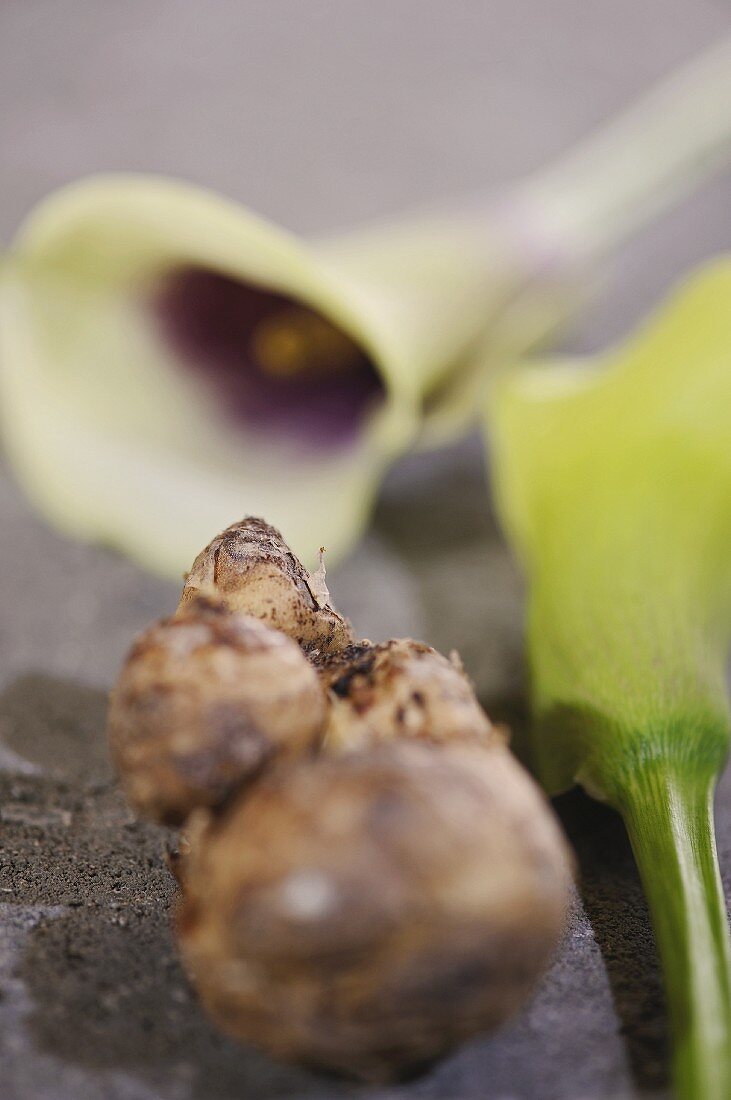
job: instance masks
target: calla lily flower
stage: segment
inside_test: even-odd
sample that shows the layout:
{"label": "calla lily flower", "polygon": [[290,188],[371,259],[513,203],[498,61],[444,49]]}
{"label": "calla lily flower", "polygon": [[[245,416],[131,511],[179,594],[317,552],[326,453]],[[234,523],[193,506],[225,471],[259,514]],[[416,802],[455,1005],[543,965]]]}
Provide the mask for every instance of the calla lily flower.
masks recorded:
{"label": "calla lily flower", "polygon": [[623,814],[646,890],[663,965],[674,1034],[677,1092],[685,1100],[726,1100],[731,1094],[731,952],[726,908],[718,869],[713,826],[713,790],[731,739],[726,663],[731,635],[731,256],[698,273],[637,336],[591,365],[571,363],[519,369],[495,382],[489,409],[494,481],[504,523],[524,565],[529,584],[528,635],[535,719],[531,743],[535,767],[550,793],[578,784]]}
{"label": "calla lily flower", "polygon": [[351,272],[345,249],[332,261],[222,198],[172,181],[129,177],[82,182],[53,197],[32,215],[19,237],[3,291],[2,344],[2,407],[6,444],[29,491],[49,517],[78,537],[107,540],[163,573],[179,574],[206,531],[215,530],[243,508],[287,523],[295,549],[315,550],[324,541],[331,558],[340,556],[363,525],[373,493],[388,462],[417,438],[423,393],[478,330],[496,278],[492,272],[470,270],[465,261],[467,242],[446,233],[445,249],[422,236],[399,252],[416,277],[399,291],[393,264],[383,274],[370,273],[372,238],[352,250],[362,262],[360,275]]}
{"label": "calla lily flower", "polygon": [[495,200],[307,246],[232,202],[184,184],[157,178],[125,176],[88,179],[53,195],[31,214],[13,244],[3,279],[0,325],[0,410],[7,449],[25,487],[49,519],[74,536],[110,543],[158,572],[177,576],[211,533],[243,513],[258,513],[287,529],[295,550],[310,559],[323,542],[333,562],[346,552],[362,529],[388,463],[420,439],[440,441],[466,429],[477,409],[486,366],[516,356],[552,331],[581,302],[587,269],[630,230],[725,158],[731,121],[723,107],[731,82],[728,46],[694,65],[568,158]]}

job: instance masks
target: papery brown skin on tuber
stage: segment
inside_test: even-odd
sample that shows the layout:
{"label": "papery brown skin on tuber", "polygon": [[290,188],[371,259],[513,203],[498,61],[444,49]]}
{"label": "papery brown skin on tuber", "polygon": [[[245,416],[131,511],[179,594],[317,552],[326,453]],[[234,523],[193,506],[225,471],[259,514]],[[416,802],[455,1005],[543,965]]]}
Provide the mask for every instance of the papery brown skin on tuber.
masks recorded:
{"label": "papery brown skin on tuber", "polygon": [[541,793],[504,746],[485,747],[465,742],[434,744],[406,740],[285,766],[266,776],[248,795],[235,799],[199,833],[186,863],[178,930],[184,960],[205,1005],[224,1030],[280,1057],[375,1081],[398,1077],[429,1062],[467,1037],[499,1025],[521,1005],[557,942],[566,916],[570,861],[562,835]]}
{"label": "papery brown skin on tuber", "polygon": [[347,750],[401,737],[408,737],[437,742],[468,738],[484,744],[504,739],[493,726],[475,696],[474,690],[456,655],[448,659],[429,646],[411,639],[400,639],[378,644],[367,642],[355,644],[317,665],[330,699],[325,747],[330,751]]}
{"label": "papery brown skin on tuber", "polygon": [[186,579],[181,599],[181,607],[198,594],[214,594],[230,608],[256,617],[289,636],[313,656],[333,654],[354,641],[350,623],[332,607],[321,576],[309,573],[291,551],[278,530],[258,518],[248,517],[224,530],[198,555]]}
{"label": "papery brown skin on tuber", "polygon": [[234,790],[249,783],[265,766],[280,758],[305,752],[316,746],[322,736],[327,706],[324,691],[311,664],[292,640],[253,617],[234,612],[214,600],[200,597],[191,600],[173,617],[152,626],[137,639],[123,667],[110,702],[108,733],[111,753],[129,801],[141,814],[165,824],[181,824],[196,807],[216,806]]}

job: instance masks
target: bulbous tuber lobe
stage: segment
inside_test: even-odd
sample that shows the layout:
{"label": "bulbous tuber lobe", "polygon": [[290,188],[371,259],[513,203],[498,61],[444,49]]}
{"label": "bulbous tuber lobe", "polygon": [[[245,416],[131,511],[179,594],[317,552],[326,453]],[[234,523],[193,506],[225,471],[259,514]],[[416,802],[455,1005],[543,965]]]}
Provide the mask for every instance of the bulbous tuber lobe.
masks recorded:
{"label": "bulbous tuber lobe", "polygon": [[219,805],[234,789],[246,784],[270,761],[307,751],[320,740],[325,720],[327,700],[314,670],[296,643],[252,617],[230,611],[212,599],[193,598],[172,618],[152,626],[137,639],[125,663],[111,699],[108,728],[111,753],[129,801],[142,814],[168,824],[181,824],[194,808]]}
{"label": "bulbous tuber lobe", "polygon": [[401,639],[378,644],[356,643],[318,665],[330,702],[325,745],[330,750],[350,749],[402,737],[438,742],[465,739],[485,744],[502,739],[479,704],[471,684],[456,656],[449,660],[428,645],[409,639]]}
{"label": "bulbous tuber lobe", "polygon": [[227,607],[256,617],[286,634],[313,656],[336,653],[354,640],[350,624],[330,604],[327,594],[291,551],[278,531],[261,519],[248,517],[224,530],[198,555],[186,579],[181,599],[181,607],[198,594],[215,594]]}
{"label": "bulbous tuber lobe", "polygon": [[565,919],[570,868],[567,849],[547,802],[506,749],[459,742],[428,744],[407,740],[292,764],[268,774],[246,796],[235,799],[198,834],[186,864],[178,928],[183,957],[205,1005],[226,1031],[282,1057],[374,1080],[395,1076],[431,1060],[468,1036],[501,1023],[519,1007],[554,947]]}

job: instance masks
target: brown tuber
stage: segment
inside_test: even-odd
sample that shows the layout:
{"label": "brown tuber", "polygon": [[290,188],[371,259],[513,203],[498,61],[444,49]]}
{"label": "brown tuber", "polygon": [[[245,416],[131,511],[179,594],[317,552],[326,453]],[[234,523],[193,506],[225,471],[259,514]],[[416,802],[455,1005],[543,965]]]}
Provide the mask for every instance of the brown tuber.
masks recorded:
{"label": "brown tuber", "polygon": [[124,665],[111,699],[108,728],[111,752],[130,804],[150,818],[169,824],[181,824],[195,807],[216,806],[233,790],[250,781],[270,761],[305,751],[318,743],[325,723],[326,699],[314,669],[291,639],[247,615],[230,612],[212,599],[193,599],[174,617],[152,626],[137,639]]}
{"label": "brown tuber", "polygon": [[186,579],[181,599],[181,607],[198,594],[214,594],[232,610],[241,611],[260,619],[293,639],[309,654],[314,656],[335,653],[354,641],[350,624],[331,606],[323,575],[309,573],[291,551],[278,531],[262,520],[254,517],[248,517],[224,530],[198,555]]}
{"label": "brown tuber", "polygon": [[184,899],[177,924],[184,959],[204,1003],[224,1030],[282,1057],[378,1081],[423,1065],[465,1038],[502,1022],[520,1006],[556,943],[564,921],[570,870],[565,842],[541,794],[504,746],[488,748],[463,742],[438,745],[403,741],[285,767],[265,777],[249,794],[234,801],[199,835],[186,865]]}
{"label": "brown tuber", "polygon": [[472,686],[456,656],[449,660],[428,645],[403,638],[375,645],[367,642],[354,645],[320,665],[321,675],[330,699],[326,746],[330,750],[349,749],[399,737],[408,737],[437,742],[466,738],[485,743],[503,739],[494,729],[475,696]]}
{"label": "brown tuber", "polygon": [[184,960],[203,1002],[226,1031],[282,1057],[377,1081],[397,1076],[429,1061],[470,1035],[496,1027],[521,1005],[557,942],[567,911],[571,865],[567,847],[547,802],[514,758],[480,706],[460,664],[411,639],[355,643],[348,622],[332,607],[323,574],[309,575],[274,528],[250,517],[226,529],[198,556],[185,583],[177,614],[141,635],[123,668],[109,711],[112,753],[132,805],[161,822],[186,823],[186,835],[173,863],[183,891],[177,927]]}

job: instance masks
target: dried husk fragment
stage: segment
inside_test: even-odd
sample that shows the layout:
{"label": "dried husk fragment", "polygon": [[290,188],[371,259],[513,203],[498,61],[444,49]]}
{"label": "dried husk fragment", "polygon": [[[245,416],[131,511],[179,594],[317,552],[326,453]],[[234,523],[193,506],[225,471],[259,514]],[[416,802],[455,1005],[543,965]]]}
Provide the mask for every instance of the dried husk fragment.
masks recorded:
{"label": "dried husk fragment", "polygon": [[289,548],[277,529],[257,517],[248,517],[230,526],[213,540],[197,557],[186,579],[181,599],[181,608],[198,594],[214,593],[229,608],[258,618],[289,636],[313,656],[335,653],[354,641],[351,626],[329,602],[329,595],[318,574],[311,575]]}

